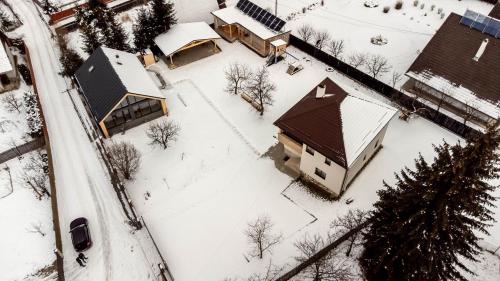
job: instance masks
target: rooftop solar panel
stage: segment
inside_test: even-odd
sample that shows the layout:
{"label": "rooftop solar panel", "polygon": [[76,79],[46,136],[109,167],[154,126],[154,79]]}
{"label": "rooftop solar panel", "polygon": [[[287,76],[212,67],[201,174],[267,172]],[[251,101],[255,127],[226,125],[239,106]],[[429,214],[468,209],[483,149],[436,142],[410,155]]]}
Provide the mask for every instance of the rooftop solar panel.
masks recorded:
{"label": "rooftop solar panel", "polygon": [[236,6],[240,10],[247,15],[253,18],[263,24],[270,29],[276,31],[280,31],[283,27],[285,25],[285,21],[284,21],[265,10],[248,0],[239,0]]}
{"label": "rooftop solar panel", "polygon": [[473,11],[467,10],[464,14],[464,15],[461,20],[460,23],[468,26],[471,26],[472,24],[476,19],[479,15],[479,14]]}
{"label": "rooftop solar panel", "polygon": [[248,15],[250,16],[255,19],[256,19],[259,14],[261,13],[262,9],[259,7],[257,5],[253,13]]}
{"label": "rooftop solar panel", "polygon": [[278,25],[276,30],[279,31],[283,28],[286,23],[285,21],[281,20],[279,24]]}
{"label": "rooftop solar panel", "polygon": [[488,23],[483,32],[484,32],[494,37],[499,38],[500,38],[500,21],[495,19],[491,18],[490,22]]}
{"label": "rooftop solar panel", "polygon": [[481,15],[478,15],[477,19],[472,23],[471,27],[482,32],[486,26],[489,21],[489,18],[486,16],[479,14]]}
{"label": "rooftop solar panel", "polygon": [[240,0],[237,4],[236,6],[240,9],[241,9],[242,5],[247,3],[249,1],[247,0]]}

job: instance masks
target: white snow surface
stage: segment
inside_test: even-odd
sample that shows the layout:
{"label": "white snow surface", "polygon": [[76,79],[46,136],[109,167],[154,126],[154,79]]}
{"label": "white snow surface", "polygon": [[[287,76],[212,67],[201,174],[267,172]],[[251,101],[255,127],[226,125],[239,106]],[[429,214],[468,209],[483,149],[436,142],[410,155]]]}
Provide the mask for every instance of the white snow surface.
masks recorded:
{"label": "white snow surface", "polygon": [[[10,1],[24,24],[18,31],[22,35],[30,51],[40,98],[47,123],[47,127],[50,138],[54,165],[62,239],[66,280],[101,280],[105,281],[116,280],[132,281],[141,280],[154,280],[148,263],[136,237],[125,223],[126,219],[112,187],[104,166],[99,159],[94,145],[90,143],[76,114],[69,98],[65,91],[69,86],[59,74],[60,70],[57,49],[45,24],[40,18],[33,3],[28,1]],[[88,218],[93,245],[85,254],[90,258],[87,267],[81,269],[75,261],[76,255],[72,245],[69,230],[69,222],[78,217]]]}
{"label": "white snow surface", "polygon": [[458,85],[441,76],[433,74],[430,70],[425,70],[421,72],[408,72],[406,75],[435,89],[442,92],[450,97],[474,108],[484,113],[493,118],[498,119],[500,116],[500,104],[495,104],[485,99],[476,96],[474,92],[469,89],[462,86],[463,85]]}
{"label": "white snow surface", "polygon": [[10,71],[13,69],[9,58],[6,52],[5,47],[3,42],[0,42],[0,73],[5,73]]}
{"label": "white snow surface", "polygon": [[189,23],[182,23],[174,25],[169,31],[157,36],[154,40],[165,56],[169,56],[178,50],[194,41],[200,40],[221,39],[218,33],[215,32],[207,23],[203,22],[193,22]]}
{"label": "white snow surface", "polygon": [[259,37],[265,40],[280,34],[281,32],[277,32],[268,28],[260,22],[245,14],[235,6],[232,6],[212,12],[212,14],[216,16],[226,23],[229,24],[234,24],[236,23],[242,26]]}
{"label": "white snow surface", "polygon": [[350,166],[360,155],[369,144],[377,135],[391,120],[396,115],[397,110],[393,107],[371,98],[354,90],[345,86],[339,85],[349,94],[342,102],[340,106],[344,145],[346,156],[347,165]]}
{"label": "white snow surface", "polygon": [[163,97],[160,91],[153,80],[139,60],[134,54],[105,47],[102,47],[104,53],[107,57],[113,68],[129,93],[139,94],[154,97]]}

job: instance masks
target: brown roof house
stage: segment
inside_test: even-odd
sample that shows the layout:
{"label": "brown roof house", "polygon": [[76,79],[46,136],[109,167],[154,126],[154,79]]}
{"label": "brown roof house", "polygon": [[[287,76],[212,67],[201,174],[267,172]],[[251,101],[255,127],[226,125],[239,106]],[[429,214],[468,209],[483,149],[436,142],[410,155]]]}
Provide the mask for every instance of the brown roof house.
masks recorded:
{"label": "brown roof house", "polygon": [[438,107],[446,109],[462,117],[464,122],[471,121],[481,126],[485,125],[499,118],[500,114],[500,20],[467,10],[463,17],[452,12],[412,65],[406,74],[411,79],[404,85],[405,89],[435,103]]}
{"label": "brown roof house", "polygon": [[301,174],[303,178],[313,182],[334,197],[340,196],[346,189],[360,171],[380,148],[389,123],[398,110],[384,104],[354,90],[349,93],[330,79],[326,78],[316,87],[284,114],[274,123],[279,128],[278,141],[284,145],[285,165]]}

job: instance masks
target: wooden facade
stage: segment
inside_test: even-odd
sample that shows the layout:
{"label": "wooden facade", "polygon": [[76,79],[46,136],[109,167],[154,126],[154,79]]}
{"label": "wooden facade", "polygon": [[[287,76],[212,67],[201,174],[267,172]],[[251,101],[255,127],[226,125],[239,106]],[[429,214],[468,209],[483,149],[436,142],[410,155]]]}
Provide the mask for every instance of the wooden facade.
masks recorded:
{"label": "wooden facade", "polygon": [[238,40],[263,57],[270,55],[274,50],[272,44],[270,43],[276,40],[281,39],[288,43],[289,41],[290,31],[279,33],[272,37],[265,39],[258,36],[243,26],[237,23],[229,24],[225,22],[221,19],[214,15],[214,25],[215,31],[221,35],[225,39],[231,42]]}

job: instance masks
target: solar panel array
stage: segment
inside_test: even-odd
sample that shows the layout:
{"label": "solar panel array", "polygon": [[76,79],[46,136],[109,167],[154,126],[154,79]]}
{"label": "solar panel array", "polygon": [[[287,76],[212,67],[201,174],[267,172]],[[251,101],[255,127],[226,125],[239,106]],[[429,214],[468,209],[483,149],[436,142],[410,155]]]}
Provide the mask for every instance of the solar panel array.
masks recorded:
{"label": "solar panel array", "polygon": [[468,26],[484,33],[486,33],[496,38],[500,38],[500,21],[494,18],[489,17],[473,11],[467,10],[464,15],[461,19],[460,23],[464,25]]}
{"label": "solar panel array", "polygon": [[267,27],[275,31],[280,31],[284,26],[286,22],[265,10],[250,1],[246,0],[241,0],[237,3],[236,7],[242,11],[242,12],[263,24]]}

